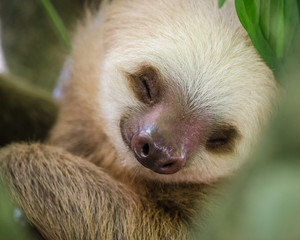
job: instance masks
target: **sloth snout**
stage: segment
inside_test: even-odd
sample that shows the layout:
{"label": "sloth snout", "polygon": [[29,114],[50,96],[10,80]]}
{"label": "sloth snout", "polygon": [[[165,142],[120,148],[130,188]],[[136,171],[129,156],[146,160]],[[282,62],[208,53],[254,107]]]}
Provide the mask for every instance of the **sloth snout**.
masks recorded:
{"label": "sloth snout", "polygon": [[144,166],[148,168],[157,173],[164,174],[172,174],[177,172],[185,165],[186,159],[186,155],[184,151],[176,149],[171,145],[166,142],[168,142],[163,135],[159,133],[158,129],[152,126],[149,126],[144,129],[138,132],[132,137],[131,142],[131,147],[134,153],[137,160]]}

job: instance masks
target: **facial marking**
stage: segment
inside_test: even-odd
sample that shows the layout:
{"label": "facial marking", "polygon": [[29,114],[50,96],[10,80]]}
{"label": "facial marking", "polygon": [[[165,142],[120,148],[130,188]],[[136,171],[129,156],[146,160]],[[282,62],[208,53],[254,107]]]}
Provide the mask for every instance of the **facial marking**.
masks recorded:
{"label": "facial marking", "polygon": [[133,73],[128,73],[126,74],[131,88],[133,91],[136,98],[143,103],[148,105],[152,105],[159,102],[161,100],[164,89],[163,80],[162,76],[159,71],[155,68],[151,66],[145,65],[144,65],[139,68],[139,70]]}

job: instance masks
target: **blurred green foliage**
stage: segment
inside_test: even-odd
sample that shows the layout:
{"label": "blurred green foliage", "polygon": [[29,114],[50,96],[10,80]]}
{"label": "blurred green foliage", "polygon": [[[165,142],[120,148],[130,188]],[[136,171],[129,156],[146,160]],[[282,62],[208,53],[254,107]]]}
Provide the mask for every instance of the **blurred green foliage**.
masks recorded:
{"label": "blurred green foliage", "polygon": [[226,0],[218,0],[218,5],[220,9],[224,4]]}
{"label": "blurred green foliage", "polygon": [[37,231],[35,227],[30,224],[22,210],[10,201],[9,194],[5,186],[1,185],[0,186],[0,239],[3,240],[41,240],[43,239],[39,232]]}
{"label": "blurred green foliage", "polygon": [[236,11],[242,24],[248,33],[254,45],[262,57],[273,71],[277,75],[285,64],[286,59],[289,55],[290,51],[293,50],[291,47],[295,38],[295,34],[299,26],[300,21],[299,14],[299,0],[287,0],[289,1],[281,0],[235,0]]}
{"label": "blurred green foliage", "polygon": [[1,192],[0,199],[0,239],[7,240],[13,240],[30,239],[28,234],[27,229],[22,227],[20,223],[19,225],[14,217],[14,215],[15,208],[8,199],[8,195],[6,189],[2,186],[0,186],[0,194]]}
{"label": "blurred green foliage", "polygon": [[[20,76],[36,86],[40,87],[51,92],[53,88],[67,54],[67,51],[61,41],[57,36],[56,31],[39,0],[28,0],[24,1],[16,0],[0,0],[0,14],[2,29],[2,40],[4,53],[6,58],[8,67],[15,75]],[[68,30],[70,36],[80,16],[83,14],[86,0],[50,0],[62,19]]]}
{"label": "blurred green foliage", "polygon": [[41,0],[41,4],[42,4],[49,17],[53,24],[55,29],[62,40],[67,51],[70,52],[71,50],[71,44],[67,33],[63,23],[60,17],[57,13],[51,2],[48,0]]}

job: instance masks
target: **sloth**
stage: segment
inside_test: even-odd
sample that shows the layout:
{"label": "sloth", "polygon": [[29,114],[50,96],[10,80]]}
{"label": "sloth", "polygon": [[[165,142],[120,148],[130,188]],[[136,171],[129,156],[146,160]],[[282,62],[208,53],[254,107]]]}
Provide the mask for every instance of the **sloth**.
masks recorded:
{"label": "sloth", "polygon": [[214,207],[209,197],[220,193],[219,185],[234,174],[245,162],[271,112],[278,93],[278,86],[272,72],[258,54],[240,23],[236,14],[233,1],[227,1],[220,10],[215,0],[115,0],[103,2],[99,10],[88,13],[75,32],[73,39],[73,47],[56,91],[60,106],[57,123],[52,130],[46,143],[14,144],[1,150],[0,169],[14,199],[19,204],[30,221],[46,239],[191,239],[195,230],[204,227],[206,218]]}

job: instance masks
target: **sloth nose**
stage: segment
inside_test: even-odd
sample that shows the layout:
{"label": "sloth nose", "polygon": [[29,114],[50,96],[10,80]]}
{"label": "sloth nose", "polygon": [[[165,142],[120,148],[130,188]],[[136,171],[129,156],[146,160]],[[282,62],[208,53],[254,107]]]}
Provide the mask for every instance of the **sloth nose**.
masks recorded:
{"label": "sloth nose", "polygon": [[163,136],[159,134],[156,130],[150,127],[145,130],[143,130],[134,135],[131,141],[131,147],[135,154],[136,159],[144,166],[152,170],[157,173],[164,174],[172,174],[177,172],[185,165],[186,159],[186,155],[181,149],[177,149],[170,145],[165,143],[166,142]]}

